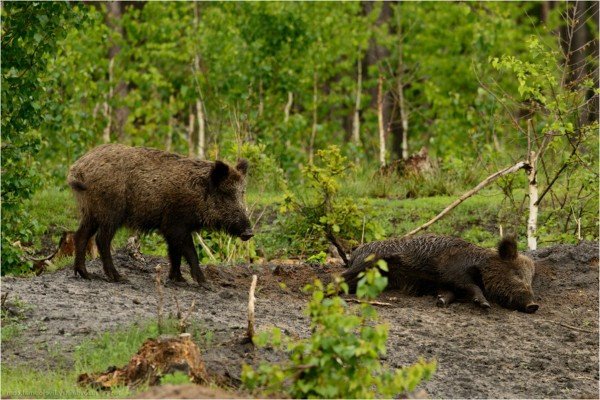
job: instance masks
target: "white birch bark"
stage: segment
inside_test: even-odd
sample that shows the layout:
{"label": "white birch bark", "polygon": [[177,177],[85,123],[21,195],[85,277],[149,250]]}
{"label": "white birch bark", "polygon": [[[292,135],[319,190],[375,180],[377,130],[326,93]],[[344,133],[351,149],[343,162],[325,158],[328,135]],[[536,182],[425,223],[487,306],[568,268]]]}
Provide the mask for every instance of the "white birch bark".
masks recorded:
{"label": "white birch bark", "polygon": [[285,107],[284,112],[284,122],[286,125],[289,121],[290,114],[294,99],[293,92],[289,91],[288,92],[288,100]]}
{"label": "white birch bark", "polygon": [[317,73],[315,70],[313,77],[313,120],[310,140],[309,147],[309,164],[313,164],[314,154],[314,143],[316,135],[317,127],[317,103],[318,99],[317,86]]}
{"label": "white birch bark", "polygon": [[193,157],[194,155],[194,138],[195,116],[192,107],[190,107],[189,119],[188,126],[188,151],[189,157]]}
{"label": "white birch bark", "polygon": [[537,173],[536,165],[537,157],[535,152],[531,151],[529,155],[529,164],[530,168],[527,174],[528,178],[529,200],[529,214],[527,226],[527,234],[528,250],[537,250],[537,240],[536,235],[537,231],[538,205],[537,203],[538,199],[538,189],[536,177]]}
{"label": "white birch bark", "polygon": [[378,81],[377,111],[378,119],[379,141],[380,146],[379,151],[379,158],[380,166],[383,167],[386,165],[385,152],[386,154],[385,131],[383,117],[383,78],[380,74]]}
{"label": "white birch bark", "polygon": [[[205,145],[206,139],[204,105],[203,103],[198,80],[196,80],[198,95],[196,102],[196,108],[198,124],[198,135],[194,150],[195,156],[199,159],[205,159]],[[194,23],[197,35],[199,32],[199,17],[200,19],[199,2],[194,2]],[[194,58],[194,67],[196,75],[200,73],[200,56],[197,49]]]}
{"label": "white birch bark", "polygon": [[[403,47],[400,14],[398,10],[396,10],[397,15],[398,37],[398,61],[397,84],[398,99],[399,113],[401,121],[402,132],[401,143],[401,155],[403,160],[408,159],[408,131],[409,127],[408,114],[406,103],[403,91],[405,83],[404,78]],[[396,7],[400,7],[399,3]]]}
{"label": "white birch bark", "polygon": [[171,115],[169,118],[168,126],[167,135],[165,143],[165,149],[168,153],[169,152],[171,151],[172,143],[173,132],[174,126],[174,119]]}
{"label": "white birch bark", "polygon": [[258,116],[261,117],[262,117],[264,110],[264,101],[263,96],[264,98],[263,89],[263,84],[262,77],[259,81],[259,99]]}
{"label": "white birch bark", "polygon": [[202,100],[198,97],[196,104],[197,109],[198,131],[198,139],[196,145],[196,151],[195,151],[197,159],[205,159],[205,144],[206,140],[205,135],[205,119]]}
{"label": "white birch bark", "polygon": [[167,151],[171,151],[172,145],[172,140],[174,127],[175,123],[175,119],[173,115],[175,110],[174,103],[174,96],[170,96],[169,101],[169,115],[167,135],[165,142],[165,150]]}
{"label": "white birch bark", "polygon": [[353,128],[352,141],[357,148],[360,144],[360,113],[361,105],[362,83],[362,61],[359,53],[357,60],[357,84],[355,105],[353,123]]}
{"label": "white birch bark", "polygon": [[107,122],[103,132],[103,143],[110,143],[110,134],[112,127],[112,109],[109,103],[113,96],[113,77],[114,61],[114,57],[109,60],[108,77],[108,84],[109,88],[105,99],[104,106],[104,115]]}

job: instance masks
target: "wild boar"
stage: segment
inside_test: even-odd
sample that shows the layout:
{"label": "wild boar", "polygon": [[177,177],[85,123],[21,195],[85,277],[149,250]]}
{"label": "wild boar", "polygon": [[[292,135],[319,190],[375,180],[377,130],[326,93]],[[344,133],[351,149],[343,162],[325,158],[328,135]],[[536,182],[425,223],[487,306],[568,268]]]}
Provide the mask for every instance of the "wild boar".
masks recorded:
{"label": "wild boar", "polygon": [[534,301],[532,282],[535,271],[534,262],[528,257],[518,253],[515,238],[505,238],[500,241],[497,250],[486,249],[455,237],[426,234],[426,235],[372,242],[361,246],[352,253],[349,263],[349,269],[342,275],[350,287],[351,291],[355,291],[359,274],[374,265],[380,258],[388,263],[388,288],[399,288],[415,294],[437,294],[437,305],[446,306],[458,297],[466,297],[485,309],[491,307],[486,296],[504,307],[533,314],[539,307]]}
{"label": "wild boar", "polygon": [[183,281],[180,269],[181,257],[185,257],[195,281],[201,284],[207,280],[200,268],[191,233],[202,228],[221,230],[247,241],[254,235],[244,201],[245,182],[248,166],[247,160],[240,160],[234,169],[222,161],[211,162],[193,159],[154,149],[113,144],[106,144],[93,149],[79,159],[71,166],[67,180],[75,194],[81,216],[80,226],[75,234],[75,274],[85,278],[90,278],[85,266],[85,251],[87,242],[94,234],[105,274],[112,281],[120,281],[120,276],[114,266],[110,252],[110,243],[119,227],[126,226],[135,230],[145,232],[156,230],[162,234],[167,242],[170,265],[169,279],[177,281]]}

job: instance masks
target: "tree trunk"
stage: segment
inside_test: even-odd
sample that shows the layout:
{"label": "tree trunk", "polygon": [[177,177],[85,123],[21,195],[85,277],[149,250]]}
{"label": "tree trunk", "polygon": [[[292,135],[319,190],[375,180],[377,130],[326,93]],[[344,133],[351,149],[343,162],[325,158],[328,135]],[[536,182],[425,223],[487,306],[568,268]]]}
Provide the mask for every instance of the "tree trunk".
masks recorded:
{"label": "tree trunk", "polygon": [[[598,122],[600,106],[599,103],[599,96],[593,89],[589,89],[587,96],[589,100],[589,105],[587,115],[587,122],[589,123]],[[593,29],[597,32],[599,27],[599,1],[587,2],[591,4],[588,9],[589,19],[593,22],[591,25]],[[600,58],[600,47],[598,43],[598,39],[591,33],[592,31],[589,26],[585,28],[590,30],[590,37],[593,38],[589,51],[592,57],[592,59],[597,60]],[[599,81],[598,77],[600,76],[597,62],[595,62],[590,65],[593,68],[590,72],[593,80],[595,89],[599,87]]]}
{"label": "tree trunk", "polygon": [[353,124],[352,129],[352,141],[357,149],[360,145],[360,115],[361,105],[362,83],[362,59],[359,51],[357,59],[357,81],[356,96],[354,114]]}
{"label": "tree trunk", "polygon": [[537,177],[537,170],[536,166],[537,158],[535,151],[531,151],[529,155],[529,169],[527,173],[529,193],[529,214],[527,226],[527,234],[528,250],[537,250],[537,242],[536,235],[537,231],[538,205],[537,203],[538,199],[538,189],[536,177]]}
{"label": "tree trunk", "polygon": [[286,125],[289,121],[290,114],[293,103],[293,98],[294,100],[293,93],[294,92],[288,91],[288,100],[285,107],[284,112],[284,122]]}
{"label": "tree trunk", "polygon": [[189,112],[188,135],[188,151],[189,157],[194,157],[195,141],[195,133],[194,135],[195,127],[195,116],[193,110],[193,106],[190,106]]}
{"label": "tree trunk", "polygon": [[104,114],[106,121],[106,125],[103,132],[103,143],[110,143],[110,135],[112,124],[112,109],[110,105],[113,95],[113,78],[114,58],[109,59],[108,76],[108,92],[105,98],[104,107]]}
{"label": "tree trunk", "polygon": [[[124,35],[124,31],[121,22],[124,7],[124,3],[115,1],[106,3],[106,15],[105,20],[107,25],[113,32],[113,34],[122,38]],[[114,134],[118,139],[122,139],[124,135],[124,129],[129,113],[129,109],[124,105],[120,105],[111,110],[112,115],[111,120],[110,132]],[[126,81],[120,80],[113,89],[113,93],[112,97],[118,101],[122,101],[126,96],[128,92]],[[121,49],[119,45],[112,40],[108,53],[109,63],[114,63],[115,58]]]}
{"label": "tree trunk", "polygon": [[[369,79],[368,71],[370,66],[379,65],[391,55],[389,49],[377,42],[374,37],[371,37],[365,56],[363,68],[363,81],[367,82]],[[382,110],[383,126],[388,127],[393,108],[393,98],[390,92],[383,93],[382,104]],[[375,23],[375,27],[380,27],[389,22],[392,15],[392,2],[385,1],[380,3],[381,7],[379,14]],[[369,108],[373,109],[377,107],[378,93],[378,87],[371,87],[368,91],[370,95],[370,101]],[[363,15],[367,16],[372,12],[377,3],[368,1],[362,2]],[[394,138],[396,135],[396,129],[393,130]]]}
{"label": "tree trunk", "polygon": [[259,97],[258,116],[261,118],[264,112],[264,101],[263,96],[264,98],[263,87],[263,82],[262,77],[259,81]]}
{"label": "tree trunk", "polygon": [[[205,159],[205,147],[206,139],[204,106],[198,80],[196,79],[198,94],[196,101],[196,108],[198,124],[198,135],[194,150],[196,158],[201,159]],[[199,21],[200,17],[199,2],[194,2],[194,20],[195,32],[199,37]],[[199,51],[197,48],[194,57],[194,74],[200,74],[200,58]]]}
{"label": "tree trunk", "polygon": [[172,141],[174,125],[174,119],[171,115],[169,118],[168,126],[167,135],[165,142],[165,150],[170,153],[172,146]]}
{"label": "tree trunk", "polygon": [[313,164],[314,154],[314,143],[316,135],[317,129],[317,110],[318,106],[317,101],[318,101],[317,80],[318,77],[315,69],[313,76],[313,120],[310,140],[309,147],[309,164]]}
{"label": "tree trunk", "polygon": [[403,43],[400,14],[400,4],[398,2],[396,12],[397,17],[398,53],[397,87],[399,113],[401,121],[401,156],[403,160],[408,159],[408,114],[404,94],[404,84],[405,86],[404,75],[403,48]]}
{"label": "tree trunk", "polygon": [[381,74],[378,79],[378,86],[377,107],[378,123],[380,151],[379,152],[379,158],[380,166],[383,167],[386,165],[385,152],[386,154],[385,132],[383,114],[383,78]]}

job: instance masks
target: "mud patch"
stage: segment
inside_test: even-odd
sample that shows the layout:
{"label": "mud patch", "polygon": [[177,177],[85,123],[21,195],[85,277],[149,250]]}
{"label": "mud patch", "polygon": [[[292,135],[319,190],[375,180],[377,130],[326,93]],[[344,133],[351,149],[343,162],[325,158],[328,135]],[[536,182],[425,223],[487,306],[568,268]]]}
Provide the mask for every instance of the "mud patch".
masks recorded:
{"label": "mud patch", "polygon": [[[530,315],[504,309],[496,305],[486,312],[469,303],[458,303],[446,308],[437,308],[433,296],[415,297],[392,291],[383,293],[381,300],[393,306],[378,308],[381,317],[391,325],[386,362],[394,368],[409,364],[421,357],[438,359],[438,371],[424,387],[431,397],[538,398],[598,398],[598,244],[585,242],[575,246],[561,245],[532,252],[537,268],[534,288],[540,308],[536,314]],[[31,278],[2,278],[2,290],[32,306],[26,315],[24,336],[28,344],[11,341],[2,344],[3,365],[27,364],[38,367],[41,360],[51,360],[52,354],[48,349],[60,348],[68,361],[76,345],[91,335],[128,326],[136,321],[143,321],[156,317],[157,299],[153,277],[155,265],[161,264],[166,278],[168,261],[159,257],[133,258],[124,251],[117,251],[113,258],[116,266],[128,282],[115,284],[104,280],[100,260],[89,261],[87,268],[98,276],[89,282],[75,277],[70,269]],[[275,359],[276,355],[262,352],[258,354],[240,345],[232,345],[246,328],[247,298],[252,274],[258,274],[256,321],[258,331],[276,325],[289,335],[304,337],[309,335],[308,318],[302,313],[308,298],[300,289],[317,277],[325,281],[332,272],[341,272],[341,265],[314,266],[297,261],[277,261],[261,265],[211,266],[204,268],[211,283],[209,289],[199,288],[187,274],[188,283],[180,285],[168,284],[165,290],[165,314],[177,312],[172,295],[186,308],[195,299],[197,307],[192,317],[215,336],[211,346],[201,350],[208,373],[222,377],[226,386],[237,386],[242,362],[252,362],[261,358]]]}

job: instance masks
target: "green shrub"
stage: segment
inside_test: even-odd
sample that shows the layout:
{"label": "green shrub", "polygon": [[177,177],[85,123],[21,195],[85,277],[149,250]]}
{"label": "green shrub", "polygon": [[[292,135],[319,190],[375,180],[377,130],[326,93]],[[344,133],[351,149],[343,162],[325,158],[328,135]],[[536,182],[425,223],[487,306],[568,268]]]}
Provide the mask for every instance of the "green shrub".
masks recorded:
{"label": "green shrub", "polygon": [[287,192],[280,208],[281,215],[277,225],[282,231],[283,236],[287,239],[290,247],[301,253],[316,254],[327,249],[327,239],[332,237],[345,243],[346,251],[362,242],[380,239],[383,235],[383,229],[376,219],[371,218],[373,211],[366,200],[343,194],[340,189],[343,181],[351,179],[351,174],[354,170],[354,165],[343,156],[337,146],[331,146],[325,150],[318,150],[316,157],[316,163],[302,168],[302,180],[304,184],[298,187],[292,192]]}
{"label": "green shrub", "polygon": [[[368,302],[362,302],[360,306],[351,308],[337,293],[341,290],[348,292],[348,285],[339,279],[325,288],[319,280],[305,289],[313,293],[306,312],[310,318],[311,336],[306,339],[295,340],[282,334],[278,328],[255,335],[255,343],[260,346],[271,346],[285,349],[288,359],[280,364],[261,363],[256,370],[245,364],[242,370],[242,383],[248,389],[258,395],[286,395],[295,398],[356,398],[391,397],[412,392],[421,381],[429,379],[435,370],[437,363],[421,360],[411,366],[400,369],[390,370],[380,362],[380,356],[385,354],[389,327],[385,324],[379,324],[377,312]],[[357,298],[366,300],[375,298],[387,286],[387,278],[383,277],[377,268],[365,272],[358,283]],[[386,270],[385,262],[379,262],[379,267]]]}

